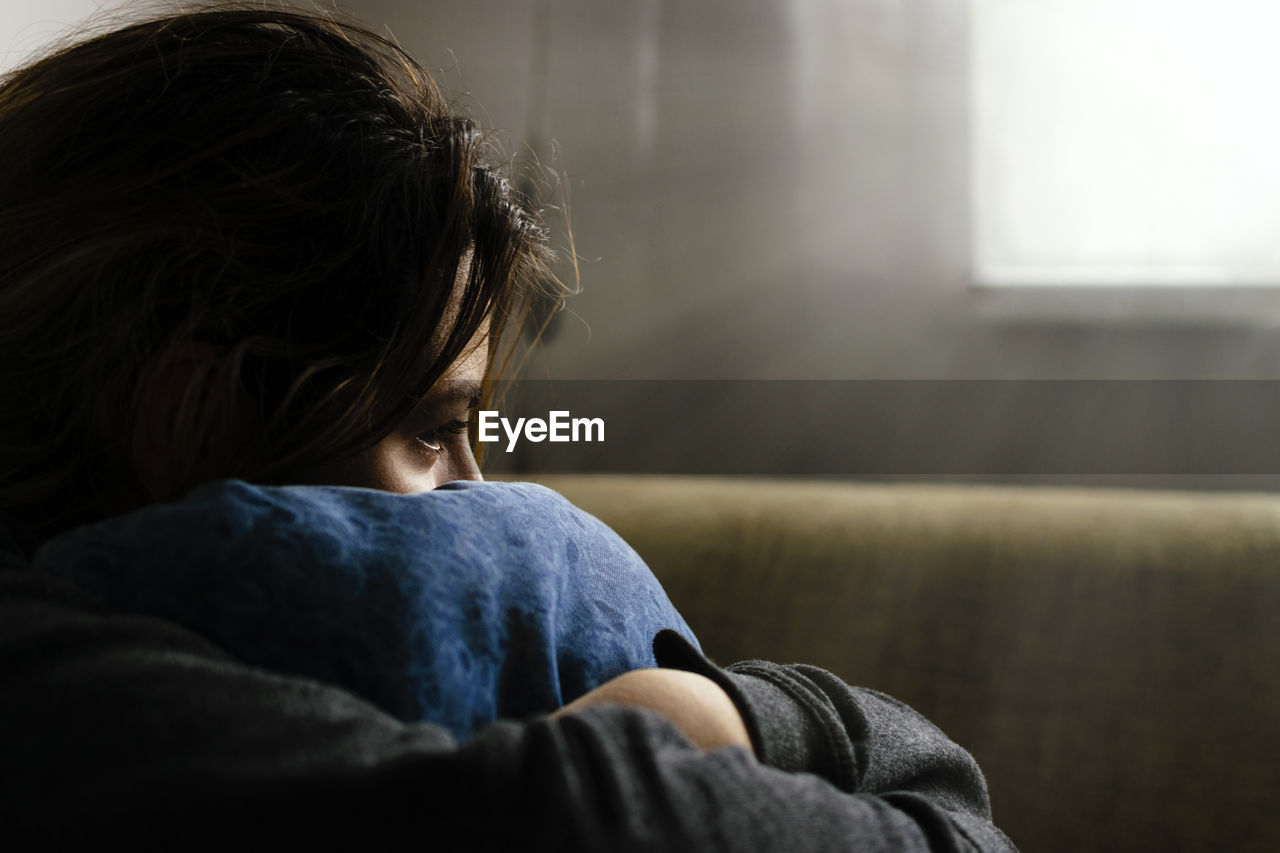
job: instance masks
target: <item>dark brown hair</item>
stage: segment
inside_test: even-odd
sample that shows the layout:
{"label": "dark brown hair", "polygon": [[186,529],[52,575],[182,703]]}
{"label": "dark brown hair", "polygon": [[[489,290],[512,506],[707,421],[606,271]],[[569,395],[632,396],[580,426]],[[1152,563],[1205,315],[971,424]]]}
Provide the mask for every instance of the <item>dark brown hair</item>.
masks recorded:
{"label": "dark brown hair", "polygon": [[[540,282],[550,281],[545,231],[494,165],[495,151],[469,120],[456,114],[425,72],[396,45],[356,24],[320,14],[242,7],[200,11],[137,23],[62,49],[6,76],[0,84],[0,508],[17,516],[39,539],[77,523],[129,508],[144,500],[131,460],[130,441],[143,371],[195,342],[218,357],[191,380],[174,417],[189,441],[169,488],[176,495],[211,474],[275,482],[299,465],[356,452],[390,432],[489,319],[493,356]],[[219,431],[236,394],[252,400],[262,436],[213,472],[196,470],[201,448]],[[460,295],[454,281],[468,251],[473,259]]]}

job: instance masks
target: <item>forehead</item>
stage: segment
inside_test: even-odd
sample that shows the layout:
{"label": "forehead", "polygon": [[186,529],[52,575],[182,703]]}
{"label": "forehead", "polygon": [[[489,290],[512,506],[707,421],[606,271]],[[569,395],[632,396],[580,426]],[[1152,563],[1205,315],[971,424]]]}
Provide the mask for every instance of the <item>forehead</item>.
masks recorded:
{"label": "forehead", "polygon": [[[468,248],[459,259],[450,297],[439,323],[432,336],[431,347],[433,351],[438,352],[444,347],[445,341],[457,320],[461,310],[463,297],[473,264],[474,248]],[[486,318],[483,328],[487,329],[488,323]]]}
{"label": "forehead", "polygon": [[467,381],[479,381],[483,379],[488,367],[489,323],[487,317],[460,355],[446,369],[436,384],[440,385],[452,382]]}
{"label": "forehead", "polygon": [[[488,368],[489,318],[485,317],[476,332],[456,359],[448,366],[428,392],[427,396],[438,399],[445,396],[471,398],[479,394],[468,392],[467,387],[471,385],[478,387],[483,380]],[[436,354],[444,347],[445,341],[459,314],[462,296],[471,270],[473,252],[469,249],[460,259],[450,301],[431,342],[431,348]]]}

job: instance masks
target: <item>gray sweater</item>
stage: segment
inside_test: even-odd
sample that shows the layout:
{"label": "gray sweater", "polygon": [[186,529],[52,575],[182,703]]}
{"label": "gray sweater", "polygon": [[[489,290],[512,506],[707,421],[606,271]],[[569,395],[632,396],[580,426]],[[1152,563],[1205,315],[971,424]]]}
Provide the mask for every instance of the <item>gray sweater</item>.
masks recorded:
{"label": "gray sweater", "polygon": [[4,778],[0,785],[0,847],[8,850],[97,848],[198,850],[259,849],[621,851],[1012,850],[1010,842],[991,824],[984,779],[970,756],[914,711],[884,695],[848,686],[821,669],[756,662],[718,668],[673,632],[658,634],[654,649],[661,665],[704,673],[725,687],[745,718],[759,758],[737,747],[701,753],[658,714],[600,706],[566,717],[498,722],[462,744],[431,724],[404,724],[342,689],[242,664],[197,635],[159,619],[114,613],[64,582],[32,575],[16,563],[0,570],[0,716]]}

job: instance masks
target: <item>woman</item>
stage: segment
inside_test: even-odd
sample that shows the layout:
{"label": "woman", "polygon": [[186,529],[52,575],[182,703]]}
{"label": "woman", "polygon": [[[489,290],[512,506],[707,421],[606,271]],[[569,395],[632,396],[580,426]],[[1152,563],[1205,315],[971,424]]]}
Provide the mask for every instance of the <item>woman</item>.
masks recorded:
{"label": "woman", "polygon": [[[247,662],[342,684],[405,720],[430,720],[462,738],[499,717],[551,711],[624,671],[653,666],[652,636],[664,627],[689,632],[639,558],[599,523],[531,486],[461,487],[481,477],[468,440],[468,420],[533,296],[557,289],[542,227],[515,196],[471,122],[454,114],[424,72],[390,43],[359,28],[310,16],[240,9],[145,22],[72,46],[13,74],[0,90],[0,236],[6,249],[0,298],[0,384],[7,398],[0,420],[0,504],[24,539],[33,570],[72,581],[123,611],[161,616],[192,628]],[[253,484],[321,484],[411,494],[454,483],[449,494],[399,502],[387,495],[252,488]],[[522,546],[462,548],[470,540],[509,544],[520,525],[541,534]],[[555,549],[591,555],[570,566]]]}
{"label": "woman", "polygon": [[493,154],[469,121],[453,114],[428,77],[392,45],[368,32],[301,16],[242,10],[143,23],[76,45],[12,74],[0,92],[0,197],[4,198],[3,383],[7,396],[1,427],[0,505],[22,522],[37,542],[75,524],[182,494],[198,483],[230,475],[259,482],[344,481],[407,492],[478,474],[464,431],[474,392],[503,355],[504,334],[539,288],[555,288],[542,229],[489,161]]}
{"label": "woman", "polygon": [[[0,831],[11,841],[83,844],[88,838],[145,847],[222,847],[322,843],[381,848],[406,838],[452,849],[829,849],[832,846],[1008,848],[989,820],[984,783],[971,758],[906,707],[880,695],[845,686],[826,672],[756,662],[724,671],[675,631],[645,572],[626,576],[624,595],[606,579],[631,558],[540,490],[464,484],[478,478],[466,422],[530,295],[547,286],[549,256],[539,224],[487,160],[483,138],[450,110],[427,76],[393,45],[354,25],[309,14],[246,8],[177,15],[101,35],[15,72],[0,86],[0,503],[18,539],[0,573],[0,707],[7,726]],[[253,585],[267,568],[254,561],[304,541],[307,559],[275,561],[306,570],[285,575],[284,593],[325,571],[343,572],[421,521],[433,541],[466,542],[494,581],[427,590],[422,603],[463,614],[456,657],[466,661],[447,691],[448,700],[474,682],[499,693],[488,717],[532,716],[521,723],[468,717],[451,734],[427,712],[427,724],[404,724],[338,686],[383,661],[366,657],[330,676],[259,660],[260,667],[226,654],[263,588],[203,586],[248,563]],[[550,637],[546,679],[577,678],[549,707],[512,708],[501,693],[506,680],[529,681],[520,657],[498,660],[475,676],[494,643],[504,650],[535,645]],[[532,600],[584,602],[558,625],[558,611],[531,644],[526,611],[489,607],[522,597],[507,578],[550,577]],[[587,649],[633,621],[662,668],[633,669],[626,642],[609,655],[615,678],[572,648]],[[532,563],[535,548],[519,534],[546,513],[563,513],[555,558]],[[408,571],[326,576],[327,587],[404,591],[395,582]],[[245,559],[216,559],[211,570],[192,573],[226,542],[254,544]],[[184,524],[206,524],[205,539],[183,552]],[[148,597],[156,588],[169,611],[118,595]],[[314,519],[280,545],[296,517]],[[268,644],[252,636],[236,657]],[[201,623],[201,613],[237,614]]]}

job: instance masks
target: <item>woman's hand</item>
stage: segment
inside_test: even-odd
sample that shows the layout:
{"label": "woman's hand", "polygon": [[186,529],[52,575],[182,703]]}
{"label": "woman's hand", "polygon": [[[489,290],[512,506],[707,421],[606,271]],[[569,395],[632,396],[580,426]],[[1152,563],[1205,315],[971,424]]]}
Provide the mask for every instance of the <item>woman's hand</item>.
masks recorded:
{"label": "woman's hand", "polygon": [[556,711],[552,716],[568,714],[599,704],[611,704],[650,709],[666,717],[698,748],[708,750],[730,745],[753,749],[746,727],[734,703],[722,689],[707,677],[686,671],[669,669],[638,669],[623,674],[603,684]]}

